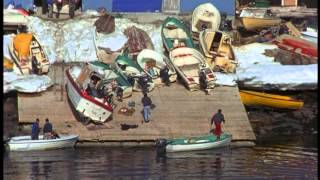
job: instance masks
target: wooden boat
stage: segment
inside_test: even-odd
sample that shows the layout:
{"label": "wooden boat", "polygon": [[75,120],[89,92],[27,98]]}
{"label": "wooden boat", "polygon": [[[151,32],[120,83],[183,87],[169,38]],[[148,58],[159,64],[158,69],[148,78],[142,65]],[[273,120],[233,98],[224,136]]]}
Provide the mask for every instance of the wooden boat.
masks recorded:
{"label": "wooden boat", "polygon": [[228,146],[231,144],[232,136],[232,135],[226,133],[222,133],[219,140],[218,140],[216,135],[210,134],[212,135],[207,135],[195,137],[183,138],[172,139],[164,140],[158,140],[156,144],[157,144],[157,149],[158,153],[161,152],[176,152],[193,151],[204,150],[222,147]]}
{"label": "wooden boat", "polygon": [[[142,68],[134,61],[127,56],[121,55],[119,55],[112,66],[112,70],[113,68],[115,72],[116,71],[122,72],[123,75],[127,77],[127,81],[131,82],[130,81],[130,78],[133,78],[134,81],[132,82],[133,90],[136,91],[142,91],[138,82],[139,77],[140,77],[145,74]],[[153,90],[155,86],[154,82],[153,81],[149,81],[148,84],[148,90],[149,92]]]}
{"label": "wooden boat", "polygon": [[281,21],[281,19],[272,15],[268,10],[264,9],[257,9],[251,8],[249,9],[243,9],[240,15],[240,19],[245,29],[250,31],[257,30],[274,26],[280,25]]}
{"label": "wooden boat", "polygon": [[284,109],[299,109],[303,106],[304,102],[300,100],[296,100],[290,97],[281,95],[272,94],[260,92],[243,90],[240,90],[240,96],[242,101],[244,105],[251,106],[263,106],[275,108]]}
{"label": "wooden boat", "polygon": [[21,33],[17,35],[16,35],[11,42],[8,47],[10,55],[14,62],[13,70],[17,73],[20,74],[30,74],[32,71],[32,61],[31,63],[32,56],[35,56],[38,62],[39,74],[43,74],[48,73],[50,64],[48,60],[48,58],[45,51],[41,46],[40,42],[39,41],[34,34],[28,33]]}
{"label": "wooden boat", "polygon": [[145,49],[141,51],[137,57],[137,61],[140,66],[148,76],[152,78],[155,83],[161,83],[160,72],[161,68],[165,66],[167,66],[169,70],[169,76],[170,82],[175,82],[177,77],[177,75],[174,67],[168,59],[155,51],[147,49]]}
{"label": "wooden boat", "polygon": [[9,150],[12,151],[25,151],[46,150],[55,149],[66,148],[70,148],[74,147],[76,142],[77,142],[79,136],[77,135],[59,135],[60,138],[52,139],[43,139],[43,135],[39,135],[39,140],[31,140],[31,136],[18,136],[10,138],[9,143],[8,141]]}
{"label": "wooden boat", "polygon": [[318,57],[318,53],[317,44],[314,43],[310,41],[304,40],[306,39],[299,38],[289,35],[284,34],[282,35],[277,37],[273,42],[275,44],[280,48],[286,50],[302,55],[314,58],[316,58]]}
{"label": "wooden boat", "polygon": [[187,28],[184,22],[173,17],[167,17],[162,25],[161,32],[162,41],[163,41],[165,49],[169,52],[173,49],[179,47],[187,47],[194,48],[194,44],[193,43],[190,32]]}
{"label": "wooden boat", "polygon": [[206,74],[208,89],[211,89],[215,87],[215,82],[216,78],[212,70],[209,66],[200,52],[193,48],[184,47],[180,47],[172,50],[171,50],[169,55],[170,59],[176,70],[176,71],[184,82],[188,89],[192,91],[200,89],[199,75],[199,71],[204,68]]}
{"label": "wooden boat", "polygon": [[[82,68],[78,66],[74,66],[66,70],[67,83],[66,88],[67,94],[69,99],[71,103],[70,105],[75,109],[82,121],[87,123],[91,121],[100,122],[104,122],[112,115],[113,107],[112,102],[107,102],[107,97],[112,94],[114,98],[115,97],[113,89],[113,84],[117,77],[116,73],[115,73],[102,63],[97,62],[95,63],[89,63],[85,64]],[[95,88],[91,89],[88,88],[89,84],[92,79],[97,81]]]}
{"label": "wooden boat", "polygon": [[214,31],[220,30],[219,29],[219,27],[221,22],[221,18],[220,14],[218,10],[215,6],[210,3],[205,3],[196,7],[193,12],[192,17],[192,25],[191,27],[193,42],[199,44],[199,32],[205,29],[210,29]]}
{"label": "wooden boat", "polygon": [[25,13],[20,10],[16,9],[3,9],[3,24],[4,26],[9,25],[24,25],[26,26],[28,22],[28,19],[25,17],[29,15]]}
{"label": "wooden boat", "polygon": [[231,38],[228,34],[221,31],[214,31],[207,29],[205,30],[200,32],[200,48],[205,56],[208,63],[211,67],[212,68],[217,71],[222,71],[228,73],[234,73],[237,65],[238,63],[235,58],[234,52],[231,43]]}

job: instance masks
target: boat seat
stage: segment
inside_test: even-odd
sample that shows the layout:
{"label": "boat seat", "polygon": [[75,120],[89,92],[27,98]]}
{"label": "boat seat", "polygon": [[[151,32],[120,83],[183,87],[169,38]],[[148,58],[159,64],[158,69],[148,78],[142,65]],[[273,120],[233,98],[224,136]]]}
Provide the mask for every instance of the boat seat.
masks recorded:
{"label": "boat seat", "polygon": [[188,37],[186,33],[186,32],[179,28],[175,29],[172,29],[164,28],[163,32],[165,37],[167,38],[178,39],[187,39]]}

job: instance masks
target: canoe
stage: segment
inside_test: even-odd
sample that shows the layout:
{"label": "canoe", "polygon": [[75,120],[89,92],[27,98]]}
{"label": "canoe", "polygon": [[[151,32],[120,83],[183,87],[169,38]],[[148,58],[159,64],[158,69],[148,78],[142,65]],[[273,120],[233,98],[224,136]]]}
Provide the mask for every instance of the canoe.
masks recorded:
{"label": "canoe", "polygon": [[[117,71],[121,72],[126,78],[128,82],[129,81],[130,83],[129,77],[131,77],[134,79],[133,90],[138,92],[142,91],[138,82],[139,77],[140,77],[144,74],[145,74],[144,70],[134,61],[127,56],[123,55],[119,55],[116,59],[114,65],[113,63],[112,68],[115,70],[113,71]],[[148,82],[148,90],[149,92],[153,90],[155,86],[154,82],[152,80]]]}
{"label": "canoe", "polygon": [[35,56],[39,65],[38,66],[39,70],[39,74],[44,74],[48,73],[50,64],[47,55],[45,51],[42,47],[39,41],[35,35],[31,33],[20,33],[14,37],[8,47],[10,55],[14,62],[13,71],[19,74],[27,75],[25,74],[31,74],[32,70],[32,64],[31,62],[32,56]]}
{"label": "canoe", "polygon": [[220,137],[220,140],[218,140],[216,135],[210,134],[212,135],[207,135],[194,137],[182,138],[163,140],[157,140],[156,145],[156,146],[158,153],[161,152],[176,152],[193,151],[204,150],[218,148],[228,146],[231,144],[232,136],[231,134],[223,133],[222,133]]}
{"label": "canoe", "polygon": [[211,89],[215,87],[215,82],[216,78],[212,70],[200,52],[193,48],[185,47],[180,47],[174,49],[170,51],[170,55],[169,53],[171,63],[172,63],[176,70],[177,74],[179,74],[186,86],[190,91],[198,90],[200,89],[199,74],[200,69],[205,69],[206,76],[207,80],[208,89]]}
{"label": "canoe", "polygon": [[317,44],[307,40],[300,38],[295,37],[290,35],[283,34],[283,35],[277,37],[273,42],[275,44],[280,48],[286,50],[305,56],[316,58],[318,57],[318,53]]}
{"label": "canoe", "polygon": [[214,31],[219,30],[219,27],[221,22],[221,18],[220,13],[216,7],[213,4],[209,3],[203,3],[205,4],[201,4],[194,9],[192,16],[192,24],[191,28],[193,41],[195,43],[199,43],[199,32],[205,29],[210,29]]}
{"label": "canoe", "polygon": [[167,66],[169,70],[169,78],[170,82],[175,82],[177,77],[177,75],[174,67],[169,60],[169,59],[155,51],[147,49],[145,49],[141,51],[137,57],[137,61],[140,66],[148,76],[152,78],[155,83],[161,83],[160,72],[161,68],[165,66]]}
{"label": "canoe", "polygon": [[266,93],[253,91],[241,90],[240,91],[240,96],[242,101],[244,105],[251,106],[262,106],[275,108],[282,109],[300,109],[304,104],[304,102],[300,100],[293,99],[292,97],[280,95]]}
{"label": "canoe", "polygon": [[39,135],[39,140],[31,140],[31,136],[18,136],[10,138],[9,143],[8,141],[9,150],[12,151],[25,151],[46,150],[55,149],[66,148],[70,148],[74,147],[76,142],[77,142],[79,136],[77,135],[60,135],[59,134],[60,138],[54,139],[45,140],[43,139],[43,135]]}
{"label": "canoe", "polygon": [[[88,122],[92,121],[99,122],[105,122],[112,114],[113,108],[113,104],[106,101],[106,97],[113,93],[114,97],[115,91],[108,91],[110,88],[110,83],[117,78],[116,73],[102,65],[87,63],[83,67],[75,66],[71,67],[66,70],[67,83],[66,88],[67,94],[70,102],[70,106],[77,112],[79,116],[81,121]],[[99,95],[95,95],[88,92],[87,89],[90,79],[98,79],[95,91]]]}
{"label": "canoe", "polygon": [[190,32],[184,22],[173,17],[167,17],[162,25],[161,30],[161,35],[164,46],[167,52],[169,52],[173,49],[179,47],[188,47],[193,48],[195,47]]}
{"label": "canoe", "polygon": [[228,73],[234,73],[236,69],[236,67],[238,63],[236,59],[235,58],[234,52],[231,43],[231,38],[227,33],[220,31],[214,31],[207,29],[205,30],[200,32],[200,48],[206,58],[207,62],[210,66],[210,67],[216,71],[222,71]]}
{"label": "canoe", "polygon": [[265,9],[257,9],[251,8],[253,9],[243,9],[240,15],[240,20],[246,30],[251,30],[249,31],[257,30],[274,26],[280,25],[281,21],[281,19],[272,15],[272,14]]}

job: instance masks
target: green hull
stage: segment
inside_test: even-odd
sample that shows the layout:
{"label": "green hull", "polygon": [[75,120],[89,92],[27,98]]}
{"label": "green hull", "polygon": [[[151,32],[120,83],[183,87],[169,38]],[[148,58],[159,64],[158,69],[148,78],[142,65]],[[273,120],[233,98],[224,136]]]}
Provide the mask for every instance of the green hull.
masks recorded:
{"label": "green hull", "polygon": [[220,140],[217,140],[217,136],[213,135],[213,134],[201,136],[196,137],[182,138],[172,139],[168,140],[169,144],[172,145],[181,145],[198,144],[212,142],[222,141],[223,140],[231,137],[231,135],[229,134],[224,133],[220,135]]}

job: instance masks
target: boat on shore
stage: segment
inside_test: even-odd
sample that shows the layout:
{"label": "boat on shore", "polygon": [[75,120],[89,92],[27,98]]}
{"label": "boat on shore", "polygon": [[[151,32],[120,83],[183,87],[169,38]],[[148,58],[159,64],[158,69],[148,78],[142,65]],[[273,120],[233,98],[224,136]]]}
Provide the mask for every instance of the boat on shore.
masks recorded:
{"label": "boat on shore", "polygon": [[227,33],[220,31],[214,31],[207,29],[205,30],[200,32],[200,48],[202,51],[206,59],[208,64],[216,71],[220,71],[228,73],[234,73],[236,69],[236,67],[238,63],[235,58],[234,52],[231,43],[231,38]]}
{"label": "boat on shore", "polygon": [[[73,107],[79,115],[81,119],[80,120],[88,123],[91,121],[103,123],[112,115],[113,109],[113,100],[108,97],[115,97],[114,87],[117,76],[113,71],[104,66],[99,62],[101,64],[92,64],[88,63],[83,66],[84,67],[74,66],[66,70],[66,74],[67,82],[66,89],[68,97]],[[94,87],[89,85],[95,81]]]}
{"label": "boat on shore", "polygon": [[169,55],[172,63],[175,68],[177,73],[178,73],[188,89],[192,91],[198,90],[200,89],[200,85],[199,74],[201,70],[204,70],[206,76],[207,84],[208,89],[213,89],[215,86],[215,82],[216,78],[212,70],[200,52],[193,48],[185,47],[181,47],[171,50]]}
{"label": "boat on shore", "polygon": [[192,40],[192,37],[184,22],[173,17],[167,17],[162,25],[161,31],[161,35],[164,46],[167,52],[169,53],[172,49],[180,47],[185,47],[194,48],[194,44]]}
{"label": "boat on shore", "polygon": [[304,102],[301,100],[297,100],[292,98],[292,97],[280,95],[272,94],[261,92],[242,90],[240,90],[240,96],[243,103],[243,104],[247,106],[268,107],[280,109],[299,109],[304,106]]}
{"label": "boat on shore", "polygon": [[140,66],[148,76],[152,78],[155,83],[161,83],[160,72],[161,68],[165,67],[166,65],[169,70],[169,78],[170,82],[175,82],[177,77],[177,75],[174,67],[169,60],[169,59],[155,51],[147,49],[145,49],[141,51],[137,57],[137,61]]}
{"label": "boat on shore", "polygon": [[205,3],[196,7],[193,12],[192,17],[192,24],[191,28],[193,41],[194,43],[199,44],[199,35],[200,31],[207,29],[211,29],[211,30],[215,31],[219,30],[219,27],[221,22],[221,18],[220,13],[216,7],[210,3]]}
{"label": "boat on shore", "polygon": [[8,47],[10,55],[14,62],[13,71],[19,74],[27,75],[32,73],[32,56],[36,57],[39,70],[39,74],[44,74],[48,73],[50,64],[47,55],[45,51],[42,47],[39,41],[35,35],[31,33],[20,33],[14,37]]}
{"label": "boat on shore", "polygon": [[170,152],[168,153],[175,152],[194,151],[211,149],[223,147],[228,146],[231,144],[232,136],[231,134],[223,133],[220,135],[220,139],[217,139],[217,136],[212,134],[211,135],[207,135],[194,137],[183,138],[171,139],[161,139],[157,140],[156,144],[157,152],[159,153]]}
{"label": "boat on shore", "polygon": [[280,25],[281,21],[282,20],[278,17],[273,16],[271,12],[270,11],[266,9],[254,8],[249,8],[247,9],[243,9],[240,15],[240,19],[245,29],[251,31],[257,30],[274,26]]}
{"label": "boat on shore", "polygon": [[7,144],[8,144],[10,152],[11,151],[27,151],[46,150],[55,149],[66,148],[70,148],[74,147],[77,141],[79,136],[77,135],[59,135],[59,138],[53,139],[43,139],[43,135],[40,135],[38,140],[31,140],[31,136],[18,136],[10,138],[10,139]]}

